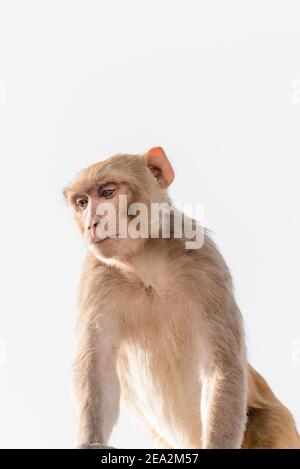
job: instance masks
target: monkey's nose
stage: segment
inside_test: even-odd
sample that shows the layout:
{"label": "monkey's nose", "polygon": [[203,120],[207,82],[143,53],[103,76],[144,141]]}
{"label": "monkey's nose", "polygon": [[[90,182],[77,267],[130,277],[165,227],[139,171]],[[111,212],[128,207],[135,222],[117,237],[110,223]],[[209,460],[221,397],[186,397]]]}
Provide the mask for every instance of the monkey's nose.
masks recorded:
{"label": "monkey's nose", "polygon": [[93,232],[94,233],[95,233],[98,223],[99,222],[96,222],[94,223],[90,225],[89,224],[88,230]]}
{"label": "monkey's nose", "polygon": [[88,230],[93,232],[94,233],[95,233],[97,226],[100,220],[100,218],[97,214],[97,216],[94,216],[91,221],[88,227]]}

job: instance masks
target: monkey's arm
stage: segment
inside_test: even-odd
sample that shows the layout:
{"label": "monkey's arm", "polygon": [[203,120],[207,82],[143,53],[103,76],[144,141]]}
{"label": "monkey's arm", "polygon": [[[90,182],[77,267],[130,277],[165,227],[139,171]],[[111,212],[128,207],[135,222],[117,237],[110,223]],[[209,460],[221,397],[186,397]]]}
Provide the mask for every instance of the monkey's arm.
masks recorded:
{"label": "monkey's arm", "polygon": [[119,415],[119,408],[120,392],[118,379],[115,366],[115,357],[113,339],[114,335],[111,330],[110,333],[106,333],[105,320],[102,318],[98,320],[81,321],[79,325],[80,335],[77,355],[74,366],[74,381],[79,407],[79,447],[84,448],[88,448],[107,447],[108,440]]}
{"label": "monkey's arm", "polygon": [[202,430],[202,440],[203,448],[241,448],[247,417],[247,362],[242,319],[239,311],[234,301],[227,303],[223,303],[223,312],[215,306],[211,315],[212,322],[208,332],[208,352],[202,378],[201,408]]}
{"label": "monkey's arm", "polygon": [[223,364],[223,366],[214,368],[210,373],[206,375],[203,381],[201,400],[201,414],[203,425],[202,448],[240,448],[242,444],[246,421],[247,397],[246,370],[242,364]]}

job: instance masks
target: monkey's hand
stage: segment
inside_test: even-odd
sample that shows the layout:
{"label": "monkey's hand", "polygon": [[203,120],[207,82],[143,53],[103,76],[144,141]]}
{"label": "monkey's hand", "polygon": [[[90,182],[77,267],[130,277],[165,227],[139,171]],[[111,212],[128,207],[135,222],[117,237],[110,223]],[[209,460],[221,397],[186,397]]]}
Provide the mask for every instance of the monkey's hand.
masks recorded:
{"label": "monkey's hand", "polygon": [[85,443],[78,446],[77,449],[114,449],[114,447],[109,446],[99,443],[95,442],[97,443]]}

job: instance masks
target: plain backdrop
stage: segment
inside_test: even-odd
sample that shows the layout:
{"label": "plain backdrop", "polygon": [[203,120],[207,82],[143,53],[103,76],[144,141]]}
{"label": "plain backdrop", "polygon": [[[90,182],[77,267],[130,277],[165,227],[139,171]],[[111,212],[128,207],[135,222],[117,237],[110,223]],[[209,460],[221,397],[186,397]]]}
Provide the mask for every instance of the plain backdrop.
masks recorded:
{"label": "plain backdrop", "polygon": [[[300,308],[299,287],[300,253],[299,186],[300,126],[300,5],[298,1],[234,1],[168,0],[28,1],[0,0],[0,179],[1,199],[0,286],[0,446],[4,448],[58,448],[75,446],[76,422],[72,383],[72,365],[74,354],[75,294],[84,247],[62,196],[62,189],[80,168],[118,152],[143,152],[152,146],[163,145],[175,168],[176,178],[170,192],[177,202],[203,202],[205,209],[205,224],[211,230],[233,274],[237,299],[245,319],[249,360],[267,379],[277,396],[292,410],[300,428]],[[111,438],[111,444],[120,447],[151,447],[151,442],[139,423],[124,410]]]}

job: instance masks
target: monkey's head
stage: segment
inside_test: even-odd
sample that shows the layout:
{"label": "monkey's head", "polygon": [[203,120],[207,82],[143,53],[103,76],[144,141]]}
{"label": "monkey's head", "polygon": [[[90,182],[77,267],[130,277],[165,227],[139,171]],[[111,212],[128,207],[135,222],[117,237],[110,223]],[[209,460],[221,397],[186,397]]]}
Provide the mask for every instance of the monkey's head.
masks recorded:
{"label": "monkey's head", "polygon": [[143,236],[138,236],[130,228],[130,222],[133,222],[133,216],[140,212],[144,206],[151,214],[151,203],[168,203],[167,187],[171,184],[174,178],[174,172],[162,147],[156,147],[141,155],[120,154],[113,156],[102,162],[94,164],[82,170],[64,191],[64,195],[73,210],[81,232],[89,249],[100,259],[114,259],[121,260],[129,257],[140,249],[147,240],[151,228],[149,217],[147,227],[147,233],[143,233]]}

